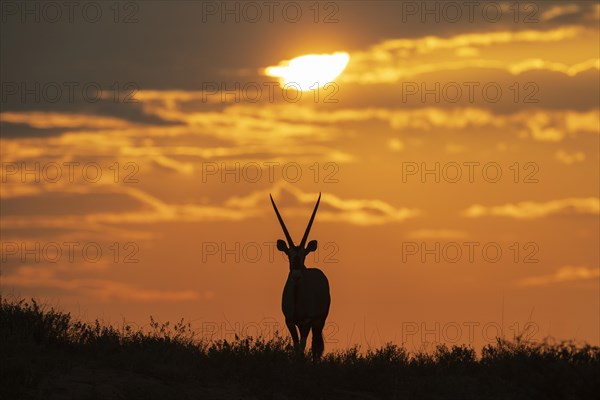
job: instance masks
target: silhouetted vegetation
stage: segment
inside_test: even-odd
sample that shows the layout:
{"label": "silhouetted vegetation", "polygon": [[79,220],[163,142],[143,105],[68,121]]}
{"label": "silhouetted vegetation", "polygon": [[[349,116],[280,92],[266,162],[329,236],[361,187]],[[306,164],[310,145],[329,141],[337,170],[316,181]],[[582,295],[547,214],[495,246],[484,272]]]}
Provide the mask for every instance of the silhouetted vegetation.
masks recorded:
{"label": "silhouetted vegetation", "polygon": [[119,327],[76,321],[68,314],[31,302],[2,300],[0,317],[0,398],[5,399],[243,399],[402,399],[406,398],[457,399],[569,399],[592,398],[600,391],[600,348],[586,345],[513,342],[498,340],[496,344],[486,346],[478,356],[472,348],[464,346],[438,346],[434,352],[412,354],[393,344],[362,353],[356,348],[326,354],[321,362],[314,364],[308,359],[297,359],[288,339],[237,338],[233,343],[223,340],[209,343],[197,340],[191,328],[182,321],[174,325],[158,323],[151,319],[150,330],[144,331],[127,326]]}

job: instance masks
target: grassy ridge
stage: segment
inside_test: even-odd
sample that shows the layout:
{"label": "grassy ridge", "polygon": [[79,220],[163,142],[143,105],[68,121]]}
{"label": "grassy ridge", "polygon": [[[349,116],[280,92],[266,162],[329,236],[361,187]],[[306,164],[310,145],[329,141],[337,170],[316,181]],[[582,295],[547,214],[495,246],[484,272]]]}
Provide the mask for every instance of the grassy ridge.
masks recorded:
{"label": "grassy ridge", "polygon": [[371,399],[420,398],[443,399],[573,399],[594,398],[600,391],[600,347],[577,346],[572,343],[549,344],[499,341],[482,349],[480,357],[467,346],[438,346],[434,352],[412,354],[393,344],[364,353],[355,348],[328,354],[317,364],[295,357],[288,340],[280,337],[271,340],[243,338],[232,341],[203,342],[196,340],[190,326],[181,322],[174,325],[151,322],[151,330],[146,332],[126,326],[119,328],[74,320],[70,314],[43,307],[35,302],[3,300],[0,313],[0,398],[5,399],[224,399]]}

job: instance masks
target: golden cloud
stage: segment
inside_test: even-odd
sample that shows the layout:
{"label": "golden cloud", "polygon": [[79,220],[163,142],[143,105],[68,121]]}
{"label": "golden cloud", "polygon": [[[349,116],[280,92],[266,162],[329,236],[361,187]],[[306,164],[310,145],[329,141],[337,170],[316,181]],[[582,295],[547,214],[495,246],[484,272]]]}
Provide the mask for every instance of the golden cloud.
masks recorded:
{"label": "golden cloud", "polygon": [[[351,53],[351,60],[346,71],[340,76],[340,82],[365,84],[394,83],[406,78],[441,71],[463,70],[467,68],[490,69],[502,69],[514,75],[518,75],[530,70],[542,70],[558,72],[571,77],[591,69],[600,69],[600,59],[590,58],[575,62],[565,54],[562,61],[556,59],[562,57],[556,53],[556,46],[567,46],[574,41],[589,43],[591,48],[597,45],[597,30],[571,26],[566,26],[550,30],[533,30],[471,33],[456,35],[448,38],[431,36],[414,39],[388,39],[373,46],[368,50]],[[548,58],[518,58],[522,51],[529,48],[536,50],[536,54],[543,54]],[[547,18],[571,11],[563,8],[548,11]],[[507,45],[519,50],[509,52],[505,50]],[[541,47],[545,44],[553,46]]]}
{"label": "golden cloud", "polygon": [[[378,200],[354,199],[343,199],[330,193],[326,193],[322,196],[319,214],[320,220],[349,223],[356,225],[377,225],[395,222],[401,222],[407,219],[416,217],[421,214],[421,210],[401,207],[397,208],[385,202]],[[291,215],[305,217],[307,210],[302,205],[314,206],[318,193],[307,193],[292,185],[278,184],[269,190],[257,191],[245,197],[233,197],[227,201],[227,205],[245,208],[252,207],[258,207],[265,202],[270,193],[276,198],[284,196],[294,204],[286,206],[286,215]]]}
{"label": "golden cloud", "polygon": [[517,282],[517,286],[527,287],[540,286],[544,286],[561,283],[568,282],[586,281],[593,280],[597,281],[600,276],[600,269],[583,266],[574,266],[568,265],[560,268],[552,274],[531,277],[525,278]]}
{"label": "golden cloud", "polygon": [[[233,196],[220,205],[207,205],[194,203],[180,204],[170,204],[137,188],[113,185],[55,187],[49,184],[46,188],[38,187],[36,194],[40,195],[46,192],[60,192],[74,195],[96,193],[110,193],[124,195],[137,200],[140,205],[139,209],[119,212],[93,212],[82,215],[54,215],[3,216],[3,226],[6,230],[27,227],[50,228],[63,228],[76,229],[80,226],[85,226],[87,230],[103,231],[105,226],[116,224],[148,224],[161,222],[238,221],[260,217],[271,211],[267,196],[272,193],[276,196],[284,194],[292,196],[298,204],[286,211],[291,215],[304,215],[307,211],[299,204],[314,204],[317,193],[306,193],[294,186],[278,183],[271,189],[255,191],[245,196]],[[323,196],[321,210],[319,214],[321,220],[360,225],[377,225],[402,221],[419,215],[420,211],[416,209],[398,208],[379,200],[344,199],[329,193]],[[10,192],[10,197],[29,196],[33,193],[29,190]]]}
{"label": "golden cloud", "polygon": [[3,285],[30,288],[48,288],[74,292],[91,296],[104,301],[115,299],[130,301],[166,301],[170,302],[195,301],[202,297],[197,291],[189,290],[183,290],[171,291],[141,288],[122,282],[104,279],[87,278],[83,279],[69,279],[59,278],[52,269],[46,267],[42,268],[33,266],[21,266],[15,273],[2,276]]}
{"label": "golden cloud", "polygon": [[581,9],[580,5],[574,4],[570,4],[568,5],[559,5],[553,6],[544,11],[541,15],[541,21],[547,21],[566,15],[578,13]]}
{"label": "golden cloud", "polygon": [[580,151],[569,153],[563,150],[559,150],[555,153],[555,157],[558,161],[567,165],[571,165],[577,163],[585,161],[585,153]]}
{"label": "golden cloud", "polygon": [[468,237],[468,234],[464,231],[459,230],[443,229],[419,229],[407,233],[407,237],[414,239],[443,239],[447,240],[458,239],[464,239]]}
{"label": "golden cloud", "polygon": [[67,128],[71,129],[78,128],[101,129],[116,128],[124,128],[138,125],[119,118],[101,116],[90,114],[77,114],[54,112],[4,112],[0,114],[3,122],[18,124],[26,124],[35,128],[47,129],[52,128]]}
{"label": "golden cloud", "polygon": [[553,200],[545,202],[536,202],[530,201],[513,204],[511,203],[499,206],[493,206],[473,205],[461,213],[465,216],[471,218],[477,218],[487,216],[498,216],[509,217],[519,219],[528,219],[543,218],[551,215],[566,214],[596,215],[600,214],[600,199],[597,197],[590,197],[586,198],[570,198],[558,200]]}

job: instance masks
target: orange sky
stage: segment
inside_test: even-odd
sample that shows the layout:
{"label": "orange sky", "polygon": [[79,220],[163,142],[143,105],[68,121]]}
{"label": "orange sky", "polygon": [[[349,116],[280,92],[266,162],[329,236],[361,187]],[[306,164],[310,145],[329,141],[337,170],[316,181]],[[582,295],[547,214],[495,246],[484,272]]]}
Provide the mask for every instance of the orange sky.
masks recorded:
{"label": "orange sky", "polygon": [[[150,319],[191,321],[203,337],[232,338],[234,333],[271,335],[275,325],[287,336],[279,303],[289,264],[273,246],[283,236],[267,196],[272,193],[294,238],[302,234],[319,191],[323,198],[310,237],[319,241],[319,252],[306,263],[324,270],[331,284],[332,306],[325,332],[326,350],[360,343],[363,348],[393,341],[417,350],[439,342],[485,344],[501,333],[510,338],[517,332],[535,341],[548,337],[600,344],[599,193],[599,6],[590,2],[532,2],[517,13],[503,2],[501,19],[492,23],[476,9],[471,23],[466,10],[456,23],[438,2],[440,20],[393,2],[336,2],[317,16],[302,2],[303,17],[292,23],[279,14],[251,23],[240,7],[240,22],[191,1],[167,5],[139,3],[133,23],[113,23],[112,14],[97,23],[32,21],[4,11],[2,28],[1,199],[2,259],[2,296],[37,297],[83,318],[146,325]],[[292,102],[264,69],[303,54],[347,52],[351,60],[334,85],[306,93]],[[101,88],[98,102],[88,100],[96,85]],[[62,89],[62,98],[52,102],[55,87]],[[324,23],[326,14],[337,20]]]}

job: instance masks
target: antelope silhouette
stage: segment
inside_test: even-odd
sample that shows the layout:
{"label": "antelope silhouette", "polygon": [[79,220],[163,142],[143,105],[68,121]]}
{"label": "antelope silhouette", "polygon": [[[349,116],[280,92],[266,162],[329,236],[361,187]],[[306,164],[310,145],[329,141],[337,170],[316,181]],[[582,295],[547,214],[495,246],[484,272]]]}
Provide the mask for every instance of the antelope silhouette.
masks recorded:
{"label": "antelope silhouette", "polygon": [[322,271],[316,268],[307,268],[304,264],[307,254],[316,250],[318,244],[316,240],[312,240],[306,244],[320,201],[320,194],[300,244],[296,247],[271,195],[270,199],[287,241],[279,239],[277,243],[277,249],[285,253],[289,260],[290,271],[284,287],[282,299],[282,310],[296,350],[300,354],[304,354],[308,334],[312,329],[312,353],[313,361],[318,361],[324,352],[324,342],[322,333],[330,306],[330,295],[328,279]]}

